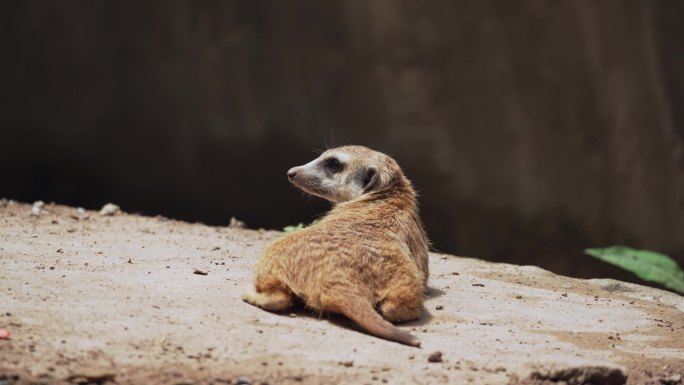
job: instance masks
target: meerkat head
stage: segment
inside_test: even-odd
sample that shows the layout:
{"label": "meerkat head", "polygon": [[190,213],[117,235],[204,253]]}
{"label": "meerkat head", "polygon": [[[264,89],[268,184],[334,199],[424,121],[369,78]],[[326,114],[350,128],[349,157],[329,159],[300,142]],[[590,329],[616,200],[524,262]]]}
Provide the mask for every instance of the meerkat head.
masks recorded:
{"label": "meerkat head", "polygon": [[304,165],[291,168],[287,173],[289,181],[306,192],[323,198],[335,203],[339,203],[355,199],[365,194],[388,186],[391,181],[403,176],[399,167],[393,159],[382,153],[360,146],[345,146],[328,150],[312,161]]}

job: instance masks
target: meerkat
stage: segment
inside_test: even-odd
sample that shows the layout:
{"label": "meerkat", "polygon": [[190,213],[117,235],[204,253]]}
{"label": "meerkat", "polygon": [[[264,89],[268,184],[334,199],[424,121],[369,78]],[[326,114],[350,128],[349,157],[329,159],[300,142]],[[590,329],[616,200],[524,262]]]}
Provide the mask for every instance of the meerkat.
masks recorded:
{"label": "meerkat", "polygon": [[415,191],[395,160],[385,154],[360,146],[344,146],[326,151],[316,159],[304,165],[292,168],[287,173],[289,181],[303,191],[330,201],[334,206],[325,217],[311,226],[280,237],[264,250],[255,268],[254,289],[243,294],[243,301],[272,312],[283,311],[292,306],[296,296],[309,308],[320,313],[324,312],[341,313],[354,321],[369,333],[378,337],[419,348],[421,342],[409,333],[394,326],[391,322],[405,322],[420,318],[423,305],[423,294],[428,278],[428,241],[419,216]]}

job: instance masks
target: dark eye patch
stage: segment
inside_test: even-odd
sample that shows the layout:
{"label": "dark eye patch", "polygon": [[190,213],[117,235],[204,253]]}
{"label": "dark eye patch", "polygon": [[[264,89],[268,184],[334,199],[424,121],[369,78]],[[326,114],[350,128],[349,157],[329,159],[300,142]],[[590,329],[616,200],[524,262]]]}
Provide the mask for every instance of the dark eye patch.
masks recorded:
{"label": "dark eye patch", "polygon": [[336,158],[332,157],[327,159],[324,162],[324,167],[330,171],[334,173],[336,173],[342,170],[343,166],[341,162]]}

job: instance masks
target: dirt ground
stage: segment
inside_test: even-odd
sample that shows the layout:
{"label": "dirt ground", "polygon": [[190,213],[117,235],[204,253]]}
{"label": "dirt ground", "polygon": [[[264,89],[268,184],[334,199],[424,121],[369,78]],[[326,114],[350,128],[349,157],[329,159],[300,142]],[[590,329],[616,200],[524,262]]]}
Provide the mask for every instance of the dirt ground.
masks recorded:
{"label": "dirt ground", "polygon": [[29,384],[373,384],[584,384],[684,384],[684,298],[673,293],[611,280],[580,280],[555,275],[535,267],[500,264],[431,253],[431,276],[423,319],[403,326],[423,341],[420,349],[381,340],[358,331],[351,322],[336,316],[315,317],[303,308],[286,314],[271,314],[241,302],[240,295],[250,284],[250,269],[266,244],[279,236],[280,232],[242,229],[236,226],[216,227],[121,213],[110,216],[49,204],[33,211],[32,205],[0,200],[0,328],[11,332],[9,339],[0,339],[0,385]]}

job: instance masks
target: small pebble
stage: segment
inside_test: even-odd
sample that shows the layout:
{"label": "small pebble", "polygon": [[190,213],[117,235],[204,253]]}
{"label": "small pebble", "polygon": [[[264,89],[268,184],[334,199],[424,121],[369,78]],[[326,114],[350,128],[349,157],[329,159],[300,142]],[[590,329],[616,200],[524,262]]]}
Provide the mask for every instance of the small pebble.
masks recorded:
{"label": "small pebble", "polygon": [[108,203],[103,206],[99,212],[100,215],[105,216],[109,216],[117,214],[120,212],[120,207],[112,203]]}
{"label": "small pebble", "polygon": [[434,363],[443,362],[442,352],[440,351],[435,351],[428,356],[428,362]]}
{"label": "small pebble", "polygon": [[35,201],[32,207],[30,214],[35,216],[39,216],[43,212],[44,202],[42,201]]}
{"label": "small pebble", "polygon": [[252,381],[250,378],[243,376],[242,376],[238,378],[235,383],[237,385],[252,385]]}

